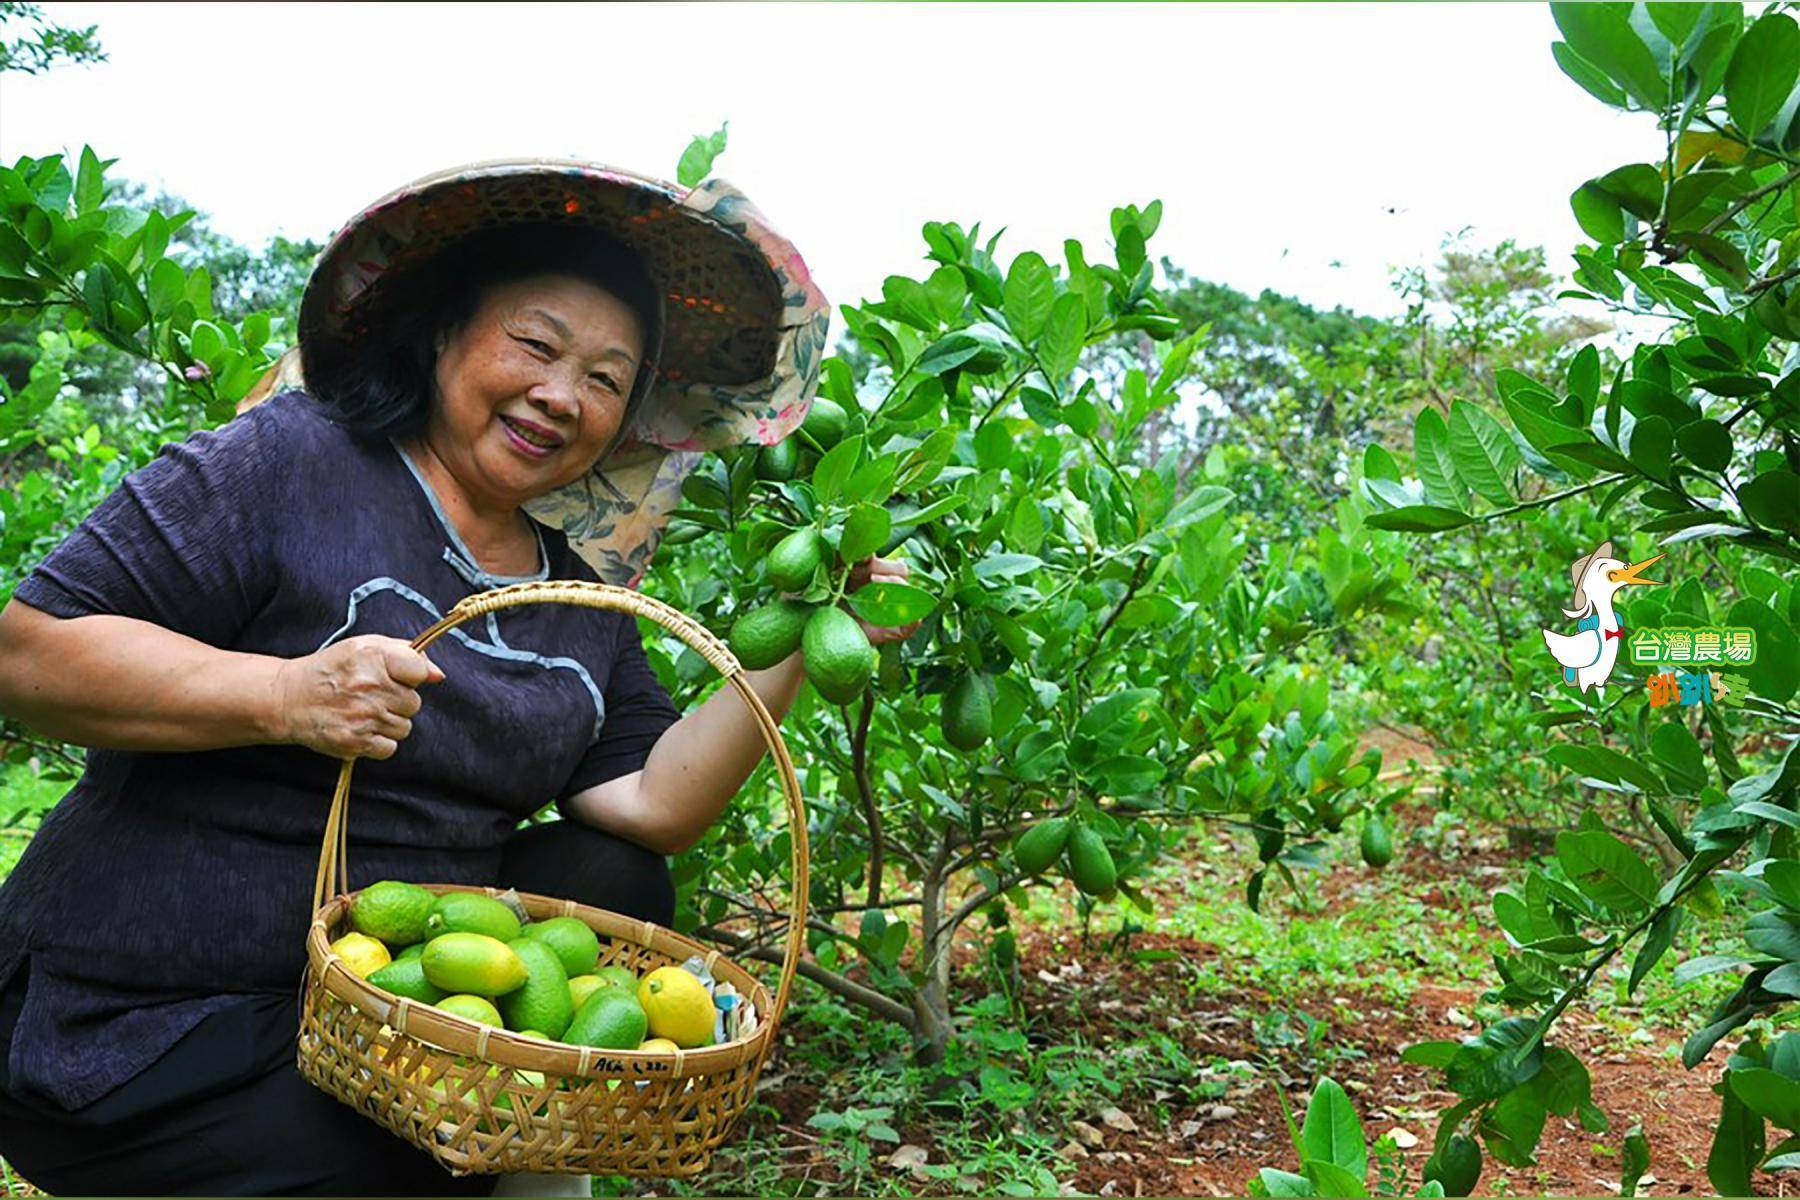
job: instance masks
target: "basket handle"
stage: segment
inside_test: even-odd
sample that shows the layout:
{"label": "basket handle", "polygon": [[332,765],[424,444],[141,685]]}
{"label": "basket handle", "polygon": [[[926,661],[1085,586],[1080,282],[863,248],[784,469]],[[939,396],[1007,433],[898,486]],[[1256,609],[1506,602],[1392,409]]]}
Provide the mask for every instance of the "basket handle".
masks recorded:
{"label": "basket handle", "polygon": [[[744,670],[731,651],[703,626],[668,604],[624,587],[578,580],[553,580],[516,584],[465,597],[451,611],[412,641],[413,648],[422,651],[447,631],[487,613],[530,604],[564,603],[648,618],[686,642],[735,688],[756,721],[773,758],[787,805],[791,842],[792,906],[788,937],[771,1019],[777,1022],[784,1011],[801,952],[809,888],[809,860],[806,816],[795,770],[776,721],[744,676]],[[313,896],[312,912],[316,913],[331,895],[347,895],[347,802],[355,758],[344,760],[326,823]]]}

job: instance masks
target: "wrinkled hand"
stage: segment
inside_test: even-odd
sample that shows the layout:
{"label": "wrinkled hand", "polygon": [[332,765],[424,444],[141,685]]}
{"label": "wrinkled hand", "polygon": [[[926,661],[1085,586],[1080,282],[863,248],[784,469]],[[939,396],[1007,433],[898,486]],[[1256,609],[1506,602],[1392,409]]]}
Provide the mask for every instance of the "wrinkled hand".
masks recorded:
{"label": "wrinkled hand", "polygon": [[[909,577],[909,566],[903,561],[872,557],[852,565],[846,586],[846,595],[870,583],[905,583]],[[871,625],[858,616],[857,621],[872,645],[903,641],[913,635],[923,622],[916,621],[903,626],[880,627]]]}
{"label": "wrinkled hand", "polygon": [[337,758],[391,758],[412,730],[412,720],[423,704],[417,688],[442,681],[445,673],[405,640],[379,635],[363,635],[335,643],[313,654],[284,662],[275,683],[282,740]]}

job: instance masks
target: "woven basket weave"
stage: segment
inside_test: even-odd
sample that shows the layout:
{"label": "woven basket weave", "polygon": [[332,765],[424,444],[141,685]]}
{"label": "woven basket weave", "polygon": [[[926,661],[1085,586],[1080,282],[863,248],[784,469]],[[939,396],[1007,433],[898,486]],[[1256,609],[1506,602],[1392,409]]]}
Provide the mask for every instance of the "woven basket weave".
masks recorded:
{"label": "woven basket weave", "polygon": [[[722,1045],[675,1052],[612,1051],[553,1043],[486,1026],[387,992],[352,973],[329,945],[348,930],[347,801],[354,760],[345,760],[328,817],[315,886],[298,1044],[299,1071],[313,1084],[425,1151],[456,1175],[528,1171],[673,1177],[700,1174],[753,1097],[757,1078],[770,1052],[798,964],[808,889],[807,827],[798,781],[778,727],[729,650],[700,625],[663,603],[625,588],[580,581],[546,581],[509,586],[466,598],[411,644],[422,651],[444,632],[492,611],[533,603],[566,603],[647,617],[684,640],[734,686],[761,728],[786,797],[792,844],[792,906],[776,993],[715,950],[657,925],[564,900],[528,894],[520,896],[533,920],[573,914],[601,937],[601,965],[622,964],[638,974],[700,955],[719,982],[729,982],[757,1008],[758,1023],[751,1035]],[[498,889],[426,884],[429,890],[498,893]]]}

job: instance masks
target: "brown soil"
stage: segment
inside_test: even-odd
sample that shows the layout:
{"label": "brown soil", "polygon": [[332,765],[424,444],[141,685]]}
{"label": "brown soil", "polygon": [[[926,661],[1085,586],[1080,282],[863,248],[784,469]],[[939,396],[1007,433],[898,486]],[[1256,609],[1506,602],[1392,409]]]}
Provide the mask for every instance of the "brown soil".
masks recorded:
{"label": "brown soil", "polygon": [[[1065,1154],[1073,1170],[1073,1190],[1117,1196],[1239,1195],[1261,1166],[1297,1170],[1276,1090],[1281,1089],[1297,1122],[1321,1069],[1294,1048],[1273,1052],[1257,1042],[1251,1020],[1275,1007],[1326,1022],[1335,1056],[1324,1071],[1349,1090],[1370,1142],[1396,1128],[1418,1141],[1402,1151],[1409,1192],[1418,1186],[1441,1110],[1456,1100],[1433,1070],[1401,1063],[1400,1051],[1420,1041],[1469,1037],[1477,989],[1421,985],[1406,1005],[1395,1008],[1378,989],[1322,992],[1290,987],[1280,998],[1249,988],[1193,997],[1185,981],[1188,965],[1218,962],[1230,948],[1166,934],[1135,933],[1128,950],[1171,950],[1181,957],[1148,963],[1107,955],[1104,936],[1082,949],[1071,902],[1058,930],[1018,925],[1021,991],[1027,1009],[1065,1044],[1078,1036],[1102,1055],[1108,1042],[1137,1040],[1150,1028],[1163,1028],[1195,1061],[1232,1060],[1253,1064],[1253,1076],[1232,1079],[1225,1094],[1209,1099],[1166,1095],[1159,1101],[1130,1090],[1116,1102],[1097,1096],[1071,1124]],[[1622,1135],[1641,1119],[1653,1157],[1641,1194],[1710,1194],[1703,1169],[1717,1115],[1717,1063],[1689,1072],[1665,1048],[1679,1045],[1684,1031],[1649,1026],[1649,1040],[1625,1040],[1578,1008],[1561,1018],[1554,1038],[1589,1065],[1595,1102],[1612,1126],[1596,1136],[1572,1119],[1548,1118],[1534,1168],[1512,1169],[1487,1160],[1477,1194],[1617,1194]],[[1521,866],[1521,852],[1503,846],[1462,846],[1450,860],[1423,853],[1410,854],[1390,868],[1437,922],[1460,924]],[[786,1079],[778,1057],[760,1096],[780,1117],[751,1122],[745,1137],[780,1139],[784,1159],[815,1184],[828,1185],[840,1176],[805,1123],[818,1102],[818,1088]],[[1357,872],[1333,871],[1316,880],[1309,920],[1329,920],[1370,899],[1358,893]],[[1411,758],[1427,776],[1433,759],[1427,746],[1396,731],[1376,730],[1366,741],[1383,749],[1385,772],[1404,773]],[[959,1002],[974,1002],[988,989],[974,968],[979,949],[965,937],[956,948]],[[901,1128],[905,1142],[925,1149],[932,1164],[947,1161],[928,1128]],[[1429,821],[1428,805],[1416,798],[1394,813],[1402,826]],[[1148,891],[1159,910],[1182,901],[1178,880]],[[920,1194],[956,1194],[953,1183],[915,1176],[910,1185]],[[1241,864],[1195,854],[1193,871],[1236,870]],[[1476,880],[1477,903],[1452,880]],[[1127,1119],[1101,1117],[1114,1102]]]}

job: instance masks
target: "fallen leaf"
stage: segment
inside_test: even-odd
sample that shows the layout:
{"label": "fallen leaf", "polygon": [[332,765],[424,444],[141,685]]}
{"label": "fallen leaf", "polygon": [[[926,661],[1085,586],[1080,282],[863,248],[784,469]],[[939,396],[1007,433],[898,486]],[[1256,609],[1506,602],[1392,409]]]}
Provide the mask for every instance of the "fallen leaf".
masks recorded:
{"label": "fallen leaf", "polygon": [[1402,1127],[1396,1126],[1388,1131],[1388,1136],[1392,1138],[1396,1146],[1401,1149],[1410,1149],[1416,1147],[1419,1142],[1418,1137]]}
{"label": "fallen leaf", "polygon": [[1091,1148],[1098,1148],[1104,1144],[1104,1135],[1095,1127],[1085,1122],[1077,1120],[1071,1122],[1071,1128],[1076,1136],[1082,1143]]}
{"label": "fallen leaf", "polygon": [[1229,1120],[1237,1116],[1238,1110],[1233,1106],[1226,1104],[1216,1104],[1209,1110],[1209,1119],[1216,1121]]}
{"label": "fallen leaf", "polygon": [[1110,1127],[1125,1132],[1138,1132],[1138,1127],[1131,1116],[1116,1107],[1109,1107],[1100,1111],[1100,1121]]}
{"label": "fallen leaf", "polygon": [[908,1169],[925,1164],[928,1160],[928,1151],[923,1147],[911,1144],[903,1144],[894,1150],[886,1160],[889,1167],[895,1169]]}
{"label": "fallen leaf", "polygon": [[1071,1159],[1084,1159],[1089,1157],[1089,1150],[1078,1141],[1072,1139],[1057,1152],[1061,1157]]}

